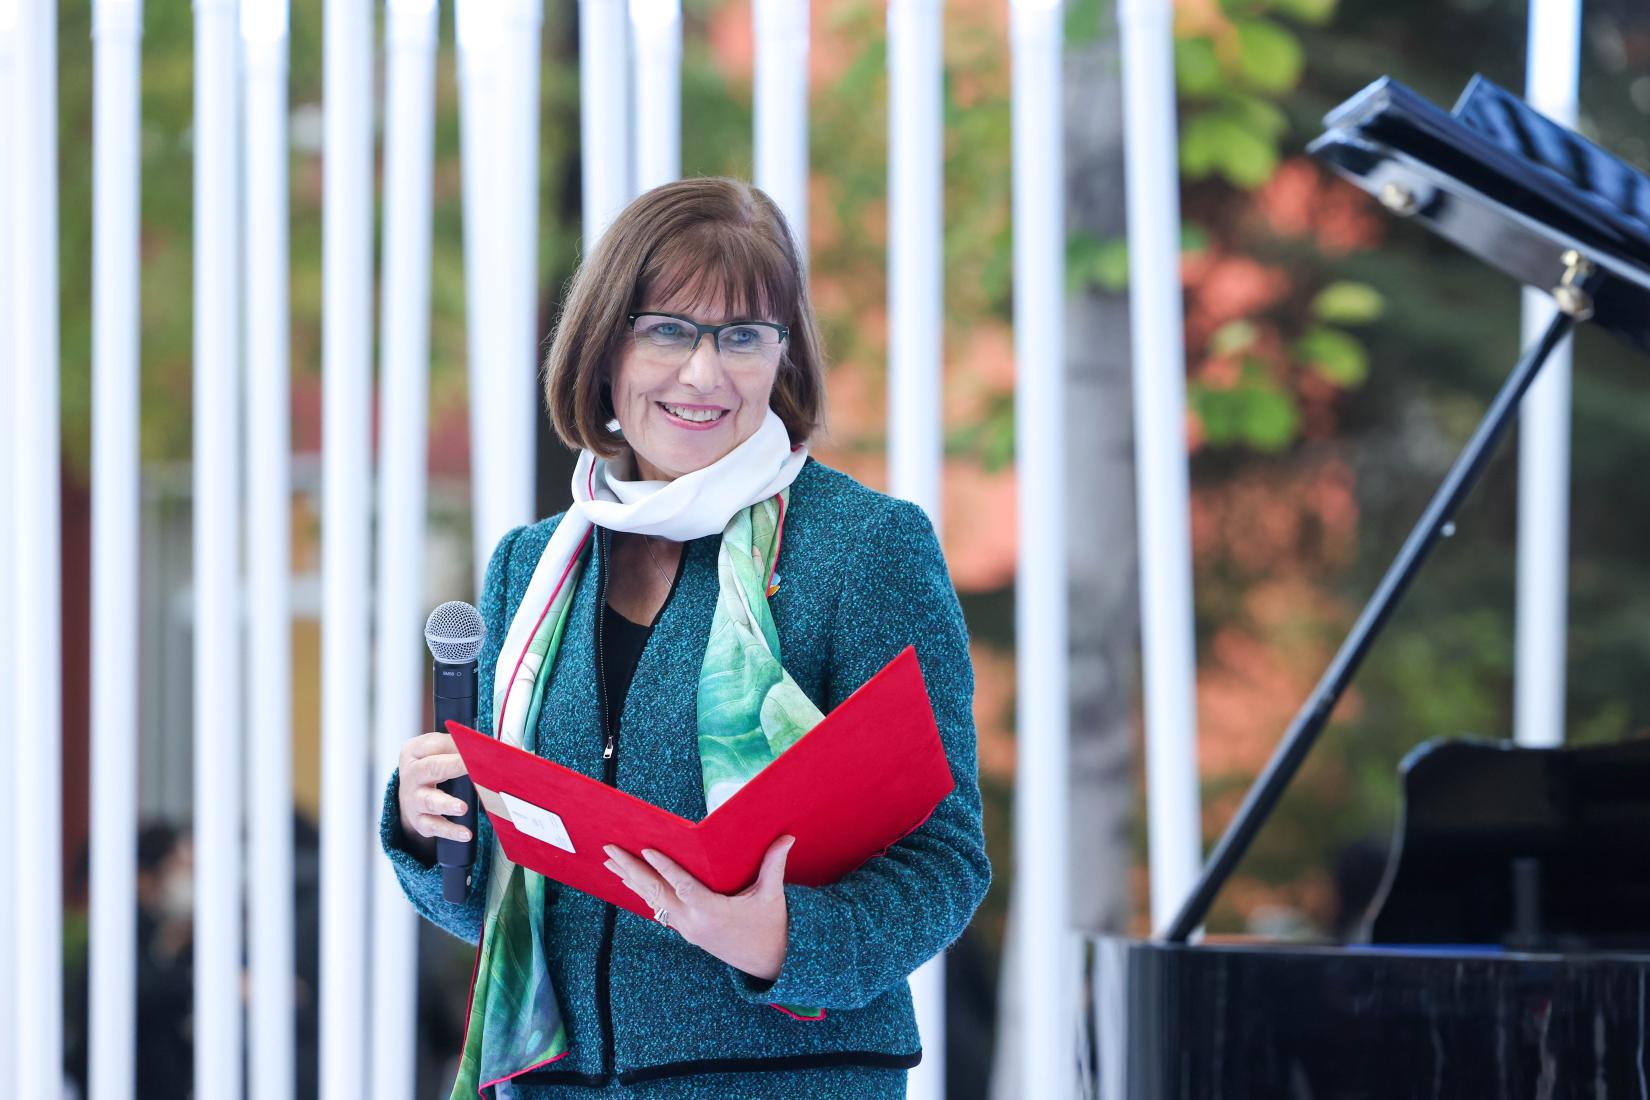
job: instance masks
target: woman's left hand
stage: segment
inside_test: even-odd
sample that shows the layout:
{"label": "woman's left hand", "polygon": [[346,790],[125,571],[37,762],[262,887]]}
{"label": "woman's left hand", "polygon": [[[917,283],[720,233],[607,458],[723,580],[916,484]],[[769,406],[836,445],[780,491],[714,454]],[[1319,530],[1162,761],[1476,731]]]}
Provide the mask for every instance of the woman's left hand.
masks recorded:
{"label": "woman's left hand", "polygon": [[757,979],[772,980],[778,976],[785,958],[789,918],[783,888],[785,863],[795,837],[782,835],[766,851],[755,883],[732,896],[715,893],[675,862],[654,849],[643,849],[641,858],[613,845],[603,846],[610,859],[604,864],[652,908],[668,910],[667,923],[689,942]]}

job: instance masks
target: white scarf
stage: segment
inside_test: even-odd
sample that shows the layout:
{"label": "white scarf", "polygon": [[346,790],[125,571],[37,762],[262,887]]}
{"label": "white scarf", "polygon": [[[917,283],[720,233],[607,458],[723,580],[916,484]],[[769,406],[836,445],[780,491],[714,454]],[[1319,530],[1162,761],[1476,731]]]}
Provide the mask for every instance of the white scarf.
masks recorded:
{"label": "white scarf", "polygon": [[520,746],[538,668],[527,651],[538,625],[553,602],[593,526],[682,542],[722,532],[735,513],[777,494],[792,483],[808,457],[805,445],[791,446],[783,421],[769,408],[759,429],[717,462],[669,481],[624,480],[625,469],[586,450],[581,453],[572,480],[573,504],[562,517],[545,548],[507,632],[496,667],[493,691],[498,722],[493,732],[508,743]]}

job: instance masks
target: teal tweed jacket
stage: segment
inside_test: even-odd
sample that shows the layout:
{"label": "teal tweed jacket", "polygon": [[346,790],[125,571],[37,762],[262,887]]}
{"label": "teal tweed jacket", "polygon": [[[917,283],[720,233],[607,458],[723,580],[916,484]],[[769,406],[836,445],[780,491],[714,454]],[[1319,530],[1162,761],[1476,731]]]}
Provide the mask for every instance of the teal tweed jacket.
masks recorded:
{"label": "teal tweed jacket", "polygon": [[[920,827],[832,886],[785,886],[789,923],[787,952],[777,980],[760,982],[644,918],[552,881],[548,885],[550,967],[569,1033],[570,1054],[511,1083],[516,1098],[567,1095],[561,1085],[612,1086],[704,1075],[726,1086],[748,1074],[779,1074],[788,1093],[809,1078],[843,1096],[856,1073],[883,1086],[862,1095],[903,1095],[903,1073],[922,1057],[907,976],[959,938],[985,895],[991,875],[983,839],[967,632],[937,539],[924,513],[810,459],[794,481],[777,568],[780,586],[770,600],[786,669],[822,710],[833,709],[908,644],[915,644],[956,787]],[[617,787],[693,821],[707,814],[697,749],[696,688],[718,590],[718,534],[688,542],[677,588],[659,614],[620,715],[615,774]],[[584,570],[542,709],[537,751],[588,776],[605,778],[593,640],[599,568]],[[469,898],[460,905],[443,900],[439,871],[403,850],[399,827],[397,776],[392,776],[382,806],[381,839],[407,896],[421,915],[472,944],[479,941],[493,834],[484,812],[479,817],[477,865]],[[505,535],[488,565],[480,607],[489,635],[480,659],[478,714],[492,714],[491,688],[502,640],[559,515]],[[824,1020],[800,1020],[772,1007],[773,1002],[824,1007]]]}

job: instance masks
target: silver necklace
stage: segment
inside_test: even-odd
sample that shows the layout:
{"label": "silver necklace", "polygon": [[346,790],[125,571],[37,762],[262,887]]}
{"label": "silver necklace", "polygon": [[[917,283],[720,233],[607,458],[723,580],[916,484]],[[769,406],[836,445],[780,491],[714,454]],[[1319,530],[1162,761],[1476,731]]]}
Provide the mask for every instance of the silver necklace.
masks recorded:
{"label": "silver necklace", "polygon": [[651,538],[647,534],[643,533],[644,545],[647,551],[649,557],[667,588],[671,586],[672,582],[671,578],[659,563],[651,547]]}

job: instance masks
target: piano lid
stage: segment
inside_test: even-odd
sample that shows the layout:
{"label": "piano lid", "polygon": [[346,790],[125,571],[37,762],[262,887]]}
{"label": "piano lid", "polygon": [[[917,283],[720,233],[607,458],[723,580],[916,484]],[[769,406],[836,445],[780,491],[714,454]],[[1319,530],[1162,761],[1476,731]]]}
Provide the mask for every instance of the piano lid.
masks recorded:
{"label": "piano lid", "polygon": [[1603,149],[1524,103],[1517,96],[1482,76],[1472,78],[1453,110],[1454,117],[1504,150],[1532,166],[1530,171],[1538,176],[1544,172],[1556,176],[1564,194],[1580,199],[1600,218],[1616,227],[1642,262],[1650,253],[1650,179]]}
{"label": "piano lid", "polygon": [[1371,941],[1388,944],[1487,944],[1527,950],[1643,950],[1650,944],[1650,738],[1583,747],[1529,748],[1502,741],[1454,739],[1429,741],[1409,754],[1401,765],[1403,799],[1385,881],[1376,898]]}
{"label": "piano lid", "polygon": [[1451,115],[1391,78],[1377,80],[1325,116],[1326,131],[1308,149],[1396,213],[1413,218],[1526,285],[1558,296],[1569,266],[1567,253],[1579,252],[1603,274],[1591,288],[1590,320],[1642,350],[1650,351],[1650,180],[1626,163],[1552,121],[1486,79],[1475,76]]}

